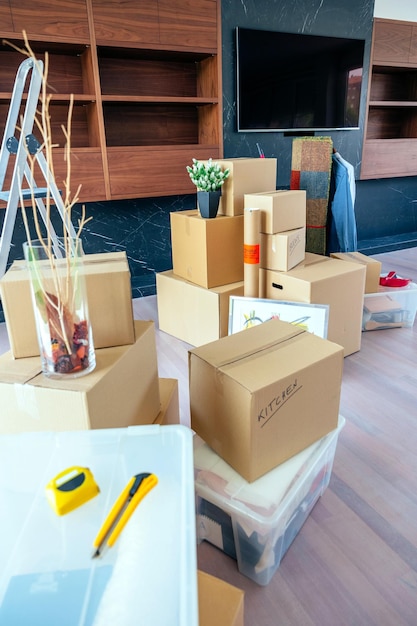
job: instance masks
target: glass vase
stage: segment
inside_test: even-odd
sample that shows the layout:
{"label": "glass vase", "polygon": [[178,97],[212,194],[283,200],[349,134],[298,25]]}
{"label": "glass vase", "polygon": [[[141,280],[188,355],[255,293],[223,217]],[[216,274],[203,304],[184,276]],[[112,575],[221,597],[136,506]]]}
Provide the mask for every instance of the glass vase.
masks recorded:
{"label": "glass vase", "polygon": [[28,241],[23,244],[24,254],[30,276],[32,299],[41,359],[42,373],[51,378],[73,378],[82,376],[92,371],[96,365],[91,325],[89,320],[88,307],[83,269],[83,252],[81,240],[65,237],[52,240],[36,240]]}

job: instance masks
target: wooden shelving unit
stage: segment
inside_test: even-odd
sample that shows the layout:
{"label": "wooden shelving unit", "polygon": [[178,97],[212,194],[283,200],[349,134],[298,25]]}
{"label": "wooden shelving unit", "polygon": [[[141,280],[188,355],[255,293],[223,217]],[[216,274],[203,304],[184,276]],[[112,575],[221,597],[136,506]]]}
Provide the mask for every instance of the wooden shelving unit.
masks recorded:
{"label": "wooden shelving unit", "polygon": [[380,178],[417,175],[417,23],[380,19],[374,19],[374,26],[370,73],[368,89],[368,98],[361,172],[361,179]]}
{"label": "wooden shelving unit", "polygon": [[[0,0],[1,38],[22,46],[22,28],[26,30],[31,45],[39,58],[49,51],[49,82],[52,94],[51,109],[53,139],[60,146],[56,151],[56,178],[64,177],[65,168],[59,164],[64,142],[61,126],[66,120],[70,94],[75,95],[72,128],[72,181],[74,189],[81,183],[80,201],[90,201],[183,194],[195,191],[184,168],[194,158],[222,158],[221,69],[220,5],[218,0],[194,0],[192,12],[186,0],[153,0],[143,3],[131,0],[43,0],[41,13],[35,3],[24,0]],[[22,55],[6,45],[0,47],[0,131],[4,126],[17,69],[23,59]]]}

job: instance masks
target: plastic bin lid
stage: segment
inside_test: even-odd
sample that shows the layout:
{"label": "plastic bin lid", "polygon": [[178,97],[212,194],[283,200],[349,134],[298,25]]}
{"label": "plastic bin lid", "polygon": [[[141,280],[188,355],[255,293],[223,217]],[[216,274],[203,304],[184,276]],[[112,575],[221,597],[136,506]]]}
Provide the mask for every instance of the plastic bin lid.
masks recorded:
{"label": "plastic bin lid", "polygon": [[[166,626],[173,623],[194,626],[198,624],[197,577],[192,430],[184,426],[151,426],[59,433],[38,433],[4,436],[0,437],[0,507],[2,522],[0,538],[0,624],[10,626],[29,624],[33,626],[98,626],[102,624]],[[100,558],[92,559],[93,541],[116,499],[132,477],[140,472],[154,472],[159,482],[140,503],[114,546],[104,551]],[[74,465],[89,467],[100,489],[98,495],[66,515],[58,516],[46,500],[45,485],[59,472]]]}

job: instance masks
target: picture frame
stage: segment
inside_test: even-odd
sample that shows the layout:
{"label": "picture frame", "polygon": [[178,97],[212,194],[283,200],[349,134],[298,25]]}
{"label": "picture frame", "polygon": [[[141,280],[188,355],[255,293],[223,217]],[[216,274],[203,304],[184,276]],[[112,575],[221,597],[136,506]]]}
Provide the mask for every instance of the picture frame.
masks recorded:
{"label": "picture frame", "polygon": [[274,318],[277,318],[283,321],[301,326],[305,330],[327,340],[329,309],[329,305],[319,304],[311,304],[298,302],[267,299],[239,296],[230,296],[229,303],[229,315],[228,334],[234,334],[254,325],[259,324]]}

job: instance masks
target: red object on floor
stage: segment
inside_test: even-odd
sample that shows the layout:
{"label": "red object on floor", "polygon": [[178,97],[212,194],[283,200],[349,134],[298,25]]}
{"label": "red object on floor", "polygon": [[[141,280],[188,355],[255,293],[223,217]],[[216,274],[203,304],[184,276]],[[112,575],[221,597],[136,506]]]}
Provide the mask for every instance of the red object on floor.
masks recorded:
{"label": "red object on floor", "polygon": [[411,279],[402,278],[398,277],[394,271],[392,271],[387,274],[387,276],[381,277],[379,282],[381,286],[390,287],[404,287],[408,285],[411,281]]}

